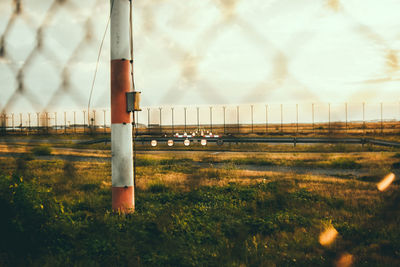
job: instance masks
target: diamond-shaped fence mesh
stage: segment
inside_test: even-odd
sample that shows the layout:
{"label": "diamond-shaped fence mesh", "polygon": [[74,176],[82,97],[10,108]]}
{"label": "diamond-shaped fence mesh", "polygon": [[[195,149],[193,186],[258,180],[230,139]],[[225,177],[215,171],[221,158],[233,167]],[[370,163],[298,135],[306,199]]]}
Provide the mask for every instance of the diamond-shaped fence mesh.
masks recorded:
{"label": "diamond-shaped fence mesh", "polygon": [[[399,130],[400,108],[394,88],[400,79],[399,54],[399,29],[396,25],[396,15],[389,12],[397,4],[384,0],[379,6],[388,12],[384,18],[372,17],[373,4],[354,1],[327,0],[316,3],[309,1],[268,1],[220,0],[198,1],[134,1],[135,76],[137,86],[143,93],[143,111],[136,115],[139,133],[173,133],[177,131],[217,131],[221,133],[251,133],[315,131],[328,132],[350,128],[349,124],[364,130],[369,126],[372,132]],[[34,1],[10,0],[0,2],[0,72],[1,82],[0,101],[2,134],[23,132],[37,133],[107,132],[110,124],[109,97],[109,51],[108,38],[101,55],[92,106],[88,111],[87,106],[99,45],[109,17],[109,3],[96,1],[58,0]],[[379,103],[381,98],[396,99],[391,103]],[[327,38],[333,34],[344,34],[333,39]],[[334,86],[344,86],[335,91]]]}

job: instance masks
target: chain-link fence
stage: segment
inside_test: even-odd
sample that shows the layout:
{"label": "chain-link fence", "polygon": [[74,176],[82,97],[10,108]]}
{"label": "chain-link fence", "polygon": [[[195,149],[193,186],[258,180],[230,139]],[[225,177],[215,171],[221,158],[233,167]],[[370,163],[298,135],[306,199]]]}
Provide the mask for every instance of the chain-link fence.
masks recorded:
{"label": "chain-link fence", "polygon": [[[378,101],[399,98],[397,85],[400,75],[398,60],[400,45],[398,41],[399,31],[396,9],[399,5],[392,1],[382,1],[377,4],[366,2],[330,0],[316,2],[306,1],[268,1],[220,0],[198,1],[153,0],[149,1],[134,1],[135,62],[135,78],[138,90],[143,91],[143,106],[172,105],[188,105],[188,124],[197,124],[196,105],[259,103],[283,103],[283,122],[293,122],[294,111],[286,111],[293,102],[303,103]],[[37,127],[54,125],[58,127],[71,125],[100,124],[103,113],[109,106],[109,47],[107,38],[102,52],[92,104],[96,112],[89,110],[84,121],[83,111],[87,106],[99,45],[109,17],[109,3],[104,1],[50,0],[42,1],[7,0],[0,2],[0,96],[0,108],[7,124],[13,129],[19,126]],[[237,124],[236,107],[226,105],[225,117],[228,127]],[[254,104],[254,124],[261,124],[265,107]],[[223,119],[222,107],[214,107],[212,117],[215,124],[221,124]],[[249,111],[241,111],[239,123],[249,124]],[[325,114],[316,110],[315,120],[327,120]],[[143,123],[148,116],[146,109],[138,116]],[[177,106],[175,112],[178,125],[182,113]],[[279,104],[276,108],[271,105],[271,114],[279,114]],[[309,111],[301,111],[298,116],[310,118]],[[209,115],[200,114],[200,119],[204,124]],[[373,117],[380,117],[379,106]],[[369,108],[365,116],[370,116],[373,109]],[[344,120],[343,116],[336,120],[333,113],[332,121]],[[326,111],[326,105],[316,104],[315,109],[323,106]],[[74,116],[72,111],[64,115],[64,110],[75,110]],[[170,117],[164,109],[162,117]],[[158,116],[149,114],[151,120]],[[271,122],[281,120],[271,117]],[[377,16],[375,11],[386,15]],[[240,110],[250,109],[244,106]]]}

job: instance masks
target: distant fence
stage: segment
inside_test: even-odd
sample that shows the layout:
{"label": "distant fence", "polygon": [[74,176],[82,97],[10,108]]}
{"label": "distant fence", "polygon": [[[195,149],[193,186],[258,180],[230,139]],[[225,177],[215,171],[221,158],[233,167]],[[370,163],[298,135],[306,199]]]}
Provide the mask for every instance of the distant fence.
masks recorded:
{"label": "distant fence", "polygon": [[[312,103],[310,104],[263,104],[206,106],[188,107],[145,107],[142,111],[135,114],[137,134],[142,135],[172,135],[176,133],[192,133],[237,134],[327,134],[331,135],[338,134],[364,134],[368,135],[387,134],[400,134],[400,103],[357,103],[330,104]],[[109,123],[110,112],[107,108],[102,110],[78,111],[23,113],[0,113],[0,126],[2,134],[56,134],[109,133],[110,121]]]}

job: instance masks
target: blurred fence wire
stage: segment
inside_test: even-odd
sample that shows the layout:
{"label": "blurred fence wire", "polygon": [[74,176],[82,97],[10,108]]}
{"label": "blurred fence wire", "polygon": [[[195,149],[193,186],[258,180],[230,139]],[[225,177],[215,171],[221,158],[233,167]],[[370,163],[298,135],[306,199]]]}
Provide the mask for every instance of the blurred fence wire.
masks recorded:
{"label": "blurred fence wire", "polygon": [[[324,45],[322,32],[308,24],[292,30],[298,20],[317,20],[320,16],[346,22],[340,30],[349,30],[359,43],[370,47],[376,57],[373,65],[383,66],[367,80],[349,79],[355,83],[346,86],[356,87],[349,101],[356,102],[363,92],[372,99],[389,83],[393,85],[400,78],[399,55],[399,44],[391,41],[400,30],[394,30],[389,34],[361,20],[349,3],[337,0],[327,0],[317,4],[271,1],[218,0],[208,1],[168,1],[152,0],[148,1],[135,1],[135,19],[136,81],[142,93],[145,106],[169,105],[165,108],[146,108],[138,116],[139,122],[150,128],[154,125],[168,126],[177,125],[223,125],[253,125],[252,131],[262,131],[254,125],[264,125],[268,130],[268,123],[282,124],[349,121],[398,120],[396,104],[384,104],[382,113],[379,105],[366,105],[364,114],[358,104],[348,104],[348,115],[343,114],[344,107],[331,105],[331,116],[327,104],[318,104],[326,101],[320,97],[325,93],[314,89],[298,69],[296,58],[311,56],[316,59],[320,54],[309,54],[315,47]],[[97,1],[57,0],[36,1],[18,0],[0,2],[0,33],[1,121],[3,129],[44,128],[52,127],[60,132],[73,126],[75,132],[81,125],[94,125],[106,128],[109,123],[109,76],[108,71],[109,53],[103,53],[94,100],[94,109],[86,113],[82,112],[88,100],[91,81],[101,37],[108,18],[109,4]],[[346,71],[358,71],[364,73],[358,66],[368,61],[368,55],[357,58],[359,64],[350,70],[345,63],[341,67]],[[280,103],[282,98],[298,101],[300,106],[288,104],[266,106],[257,103]],[[282,24],[277,13],[285,18],[287,23]],[[303,14],[293,20],[288,19],[295,14]],[[318,65],[311,72],[318,76]],[[304,102],[315,102],[312,107]],[[323,60],[331,52],[327,50]]]}

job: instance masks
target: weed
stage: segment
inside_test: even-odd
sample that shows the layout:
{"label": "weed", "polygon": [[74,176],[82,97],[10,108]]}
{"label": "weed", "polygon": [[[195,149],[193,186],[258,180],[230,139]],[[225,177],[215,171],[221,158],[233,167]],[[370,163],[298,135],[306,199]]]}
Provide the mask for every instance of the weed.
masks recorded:
{"label": "weed", "polygon": [[330,168],[345,169],[357,169],[361,168],[361,165],[354,160],[350,158],[339,158],[335,159],[328,164]]}
{"label": "weed", "polygon": [[41,146],[36,146],[32,148],[31,152],[35,155],[38,156],[42,156],[51,155],[52,151],[52,148],[50,146],[46,145],[39,145]]}

